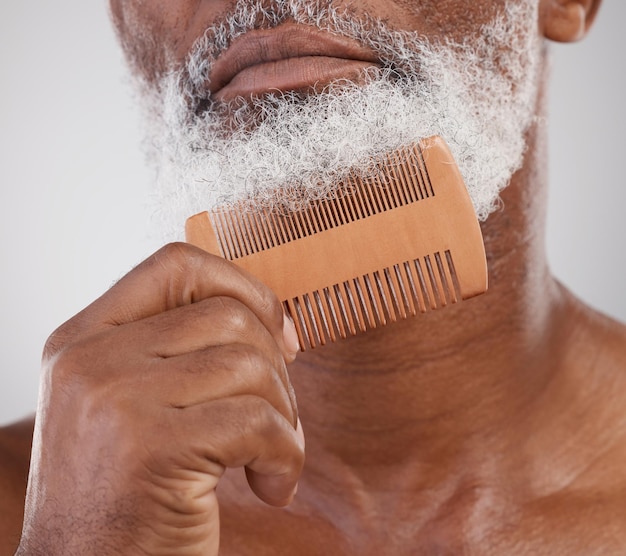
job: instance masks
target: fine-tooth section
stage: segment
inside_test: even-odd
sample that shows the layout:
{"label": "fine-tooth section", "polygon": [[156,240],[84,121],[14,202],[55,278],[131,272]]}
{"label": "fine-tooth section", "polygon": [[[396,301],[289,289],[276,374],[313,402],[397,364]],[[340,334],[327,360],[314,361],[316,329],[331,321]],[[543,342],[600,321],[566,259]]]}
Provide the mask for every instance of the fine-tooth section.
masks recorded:
{"label": "fine-tooth section", "polygon": [[211,214],[223,256],[231,261],[338,227],[429,198],[434,195],[420,149],[415,146],[392,153],[383,162],[376,165],[376,169],[370,176],[362,177],[349,176],[343,185],[338,187],[336,197],[310,203],[307,207],[284,214],[267,210],[260,214],[254,211],[218,210]]}
{"label": "fine-tooth section", "polygon": [[338,186],[335,198],[311,202],[300,210],[280,212],[275,210],[250,211],[244,206],[196,215],[188,219],[186,229],[188,241],[215,255],[220,255],[256,276],[274,290],[294,322],[302,349],[311,349],[365,332],[408,317],[442,308],[483,293],[487,287],[486,259],[479,225],[456,164],[443,140],[435,137],[421,140],[418,145],[399,149],[374,164],[368,176],[350,175]]}

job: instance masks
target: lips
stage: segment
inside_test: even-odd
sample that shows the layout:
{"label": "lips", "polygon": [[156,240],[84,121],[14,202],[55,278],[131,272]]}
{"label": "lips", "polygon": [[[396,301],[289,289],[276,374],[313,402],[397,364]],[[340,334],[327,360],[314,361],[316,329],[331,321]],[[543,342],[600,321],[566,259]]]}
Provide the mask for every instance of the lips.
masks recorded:
{"label": "lips", "polygon": [[238,96],[249,97],[273,91],[291,91],[323,86],[337,78],[355,79],[365,68],[379,65],[379,60],[373,51],[350,39],[330,34],[309,26],[294,24],[285,24],[275,29],[251,31],[237,38],[232,44],[216,61],[210,75],[209,90],[215,100],[228,101]]}

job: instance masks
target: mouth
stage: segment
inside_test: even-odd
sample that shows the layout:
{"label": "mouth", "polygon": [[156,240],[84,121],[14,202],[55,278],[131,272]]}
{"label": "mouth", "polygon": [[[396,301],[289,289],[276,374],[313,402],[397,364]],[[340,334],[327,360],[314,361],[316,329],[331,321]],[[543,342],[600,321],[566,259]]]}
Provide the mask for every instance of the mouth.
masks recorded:
{"label": "mouth", "polygon": [[320,88],[337,79],[357,80],[365,68],[380,65],[380,60],[372,50],[361,45],[354,40],[324,32],[310,26],[295,24],[284,24],[274,29],[251,31],[237,38],[227,50],[218,57],[210,74],[208,90],[216,101],[229,101],[239,97],[252,97],[271,92],[297,91]]}

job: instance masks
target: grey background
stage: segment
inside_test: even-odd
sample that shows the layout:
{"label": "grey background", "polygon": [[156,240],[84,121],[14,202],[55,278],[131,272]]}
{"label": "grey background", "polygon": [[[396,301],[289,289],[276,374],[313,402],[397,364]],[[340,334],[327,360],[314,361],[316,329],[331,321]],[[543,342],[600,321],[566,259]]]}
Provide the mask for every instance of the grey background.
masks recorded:
{"label": "grey background", "polygon": [[[0,424],[17,418],[35,409],[41,347],[52,330],[97,297],[135,264],[159,246],[148,238],[148,202],[150,177],[143,165],[136,117],[125,80],[123,64],[111,30],[104,1],[66,0],[62,5],[45,0],[26,2],[3,2],[0,6],[0,211],[2,271],[0,275]],[[626,321],[624,242],[626,221],[623,215],[626,204],[622,166],[625,160],[623,128],[626,123],[623,43],[619,32],[626,18],[626,2],[606,0],[591,36],[580,44],[553,47],[553,84],[551,94],[551,188],[548,229],[548,246],[552,267],[561,280],[589,303]]]}

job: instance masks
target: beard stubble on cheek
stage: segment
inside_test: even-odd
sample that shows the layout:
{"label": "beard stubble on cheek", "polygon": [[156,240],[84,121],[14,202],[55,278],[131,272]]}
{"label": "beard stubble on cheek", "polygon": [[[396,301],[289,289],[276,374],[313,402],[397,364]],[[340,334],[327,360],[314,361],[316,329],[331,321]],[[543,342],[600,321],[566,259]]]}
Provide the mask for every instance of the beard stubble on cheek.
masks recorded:
{"label": "beard stubble on cheek", "polygon": [[[430,135],[440,135],[447,141],[464,177],[478,217],[483,220],[497,207],[499,194],[521,164],[525,148],[524,135],[533,118],[540,44],[534,32],[538,6],[531,0],[508,2],[502,12],[474,38],[463,43],[430,43],[415,33],[390,29],[382,22],[329,8],[327,3],[272,1],[273,11],[241,0],[221,24],[209,29],[193,49],[184,68],[163,78],[158,91],[144,86],[150,156],[158,171],[155,224],[166,239],[180,239],[186,218],[196,213],[246,201],[248,208],[289,210],[315,199],[332,197],[348,173],[359,175],[371,171],[373,159]],[[237,36],[249,30],[279,25],[288,19],[349,37],[377,52],[383,67],[367,69],[359,83],[339,79],[319,91],[274,93],[251,99],[239,99],[227,104],[214,102],[206,92],[212,62]]]}

